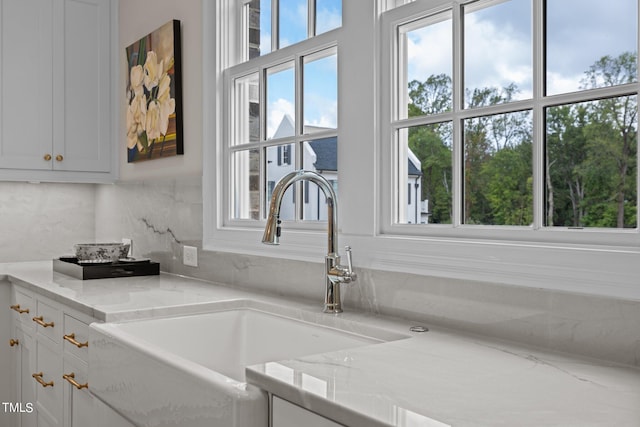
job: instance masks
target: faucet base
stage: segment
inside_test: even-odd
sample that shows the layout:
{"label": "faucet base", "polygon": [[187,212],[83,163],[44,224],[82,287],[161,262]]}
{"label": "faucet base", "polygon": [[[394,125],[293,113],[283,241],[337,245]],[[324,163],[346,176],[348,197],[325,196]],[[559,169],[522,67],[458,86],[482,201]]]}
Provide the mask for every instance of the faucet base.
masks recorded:
{"label": "faucet base", "polygon": [[324,310],[323,308],[323,313],[335,314],[342,313],[343,311],[340,304],[326,304]]}

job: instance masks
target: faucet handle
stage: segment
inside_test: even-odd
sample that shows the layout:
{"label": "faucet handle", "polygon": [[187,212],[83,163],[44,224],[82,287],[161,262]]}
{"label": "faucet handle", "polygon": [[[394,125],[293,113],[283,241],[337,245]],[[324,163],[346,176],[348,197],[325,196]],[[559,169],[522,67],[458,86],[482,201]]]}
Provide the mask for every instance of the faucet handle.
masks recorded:
{"label": "faucet handle", "polygon": [[346,282],[352,282],[356,280],[357,278],[357,274],[353,271],[352,256],[352,251],[350,246],[345,246],[345,252],[347,263],[347,269],[346,274],[347,278]]}
{"label": "faucet handle", "polygon": [[351,247],[347,245],[346,247],[345,245],[345,256],[346,254],[348,272],[351,273],[352,273],[353,269],[352,268],[352,252]]}

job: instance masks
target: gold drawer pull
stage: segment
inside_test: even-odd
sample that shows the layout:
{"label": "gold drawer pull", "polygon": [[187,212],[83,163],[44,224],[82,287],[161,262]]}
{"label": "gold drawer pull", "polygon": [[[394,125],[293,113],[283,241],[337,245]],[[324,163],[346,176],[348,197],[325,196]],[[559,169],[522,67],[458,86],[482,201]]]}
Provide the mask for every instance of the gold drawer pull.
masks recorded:
{"label": "gold drawer pull", "polygon": [[85,343],[78,342],[75,338],[75,333],[71,333],[73,334],[65,335],[64,334],[63,339],[80,348],[84,347],[88,347],[88,342],[83,342]]}
{"label": "gold drawer pull", "polygon": [[15,305],[10,306],[11,309],[21,314],[25,313],[29,313],[29,308],[23,309],[22,310],[19,304],[17,304]]}
{"label": "gold drawer pull", "polygon": [[65,158],[62,155],[58,154],[55,159],[56,159],[56,161],[60,162]]}
{"label": "gold drawer pull", "polygon": [[10,339],[9,343],[11,347],[18,345],[19,345],[19,340],[14,339]]}
{"label": "gold drawer pull", "polygon": [[42,378],[43,374],[43,372],[39,372],[41,373],[36,373],[32,374],[32,377],[40,384],[44,387],[52,386],[53,387],[54,386],[54,382],[53,381],[47,382],[49,383],[45,382]]}
{"label": "gold drawer pull", "polygon": [[33,317],[33,319],[32,320],[43,327],[54,327],[54,323],[53,321],[48,323],[44,322],[43,317],[44,316],[41,316],[37,317]]}
{"label": "gold drawer pull", "polygon": [[52,158],[51,154],[48,154],[48,153],[44,155],[43,158],[46,161],[50,161]]}
{"label": "gold drawer pull", "polygon": [[88,388],[88,383],[83,384],[79,384],[75,379],[75,375],[73,372],[69,374],[64,374],[62,377],[79,390],[83,389],[84,388]]}

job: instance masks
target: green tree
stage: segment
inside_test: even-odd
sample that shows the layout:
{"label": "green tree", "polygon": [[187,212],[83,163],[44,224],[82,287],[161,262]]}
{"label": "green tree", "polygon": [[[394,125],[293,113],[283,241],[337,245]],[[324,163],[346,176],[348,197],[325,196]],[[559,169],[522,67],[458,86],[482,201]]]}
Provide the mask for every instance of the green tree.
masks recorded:
{"label": "green tree", "polygon": [[[637,225],[626,222],[625,210],[627,206],[635,207],[637,198],[637,184],[636,179],[637,171],[637,96],[625,96],[605,99],[591,104],[590,115],[590,164],[599,166],[613,172],[609,182],[613,187],[610,192],[612,200],[615,204],[616,214],[615,226],[619,228]],[[637,57],[635,53],[626,52],[616,57],[604,56],[589,68],[582,82],[582,88],[589,89],[604,86],[620,85],[637,81]]]}
{"label": "green tree", "polygon": [[512,146],[508,146],[496,152],[492,159],[483,166],[482,173],[487,183],[485,194],[491,208],[491,215],[494,223],[504,225],[527,225],[533,222],[533,179],[531,171],[532,161],[532,143],[530,139]]}
{"label": "green tree", "polygon": [[[547,205],[547,225],[583,227],[635,227],[637,223],[637,97],[633,95],[608,98],[577,104],[547,108],[546,175]],[[586,71],[581,86],[584,90],[636,82],[636,54],[624,53],[616,57],[604,56]]]}
{"label": "green tree", "polygon": [[[522,158],[521,154],[531,150],[531,117],[529,111],[476,117],[465,121],[464,136],[464,223],[471,224],[523,225],[531,223],[532,205],[527,208],[527,213],[522,214],[522,200],[532,200],[532,157],[530,153]],[[467,94],[469,108],[474,108],[511,102],[518,89],[512,84],[502,89],[494,88],[477,89]],[[508,159],[515,161],[511,166],[504,162]]]}
{"label": "green tree", "polygon": [[429,200],[431,217],[429,222],[436,223],[451,223],[452,217],[452,158],[450,140],[442,135],[441,131],[444,125],[433,125],[431,126],[422,126],[411,128],[409,134],[409,147],[421,161],[422,175],[422,200]]}
{"label": "green tree", "polygon": [[[421,162],[422,182],[422,200],[429,200],[430,222],[435,223],[451,223],[452,217],[452,170],[451,123],[446,122],[423,126],[412,127],[409,131],[409,147]],[[425,82],[413,81],[409,83],[409,95],[411,99],[408,112],[410,117],[442,113],[451,109],[452,101],[451,89],[452,85],[451,78],[445,74],[430,76]]]}
{"label": "green tree", "polygon": [[586,171],[581,166],[587,157],[587,137],[584,132],[588,124],[587,109],[583,103],[575,105],[566,105],[548,108],[546,117],[547,127],[547,138],[545,148],[546,154],[545,158],[547,201],[547,226],[555,225],[576,227],[583,226]]}
{"label": "green tree", "polygon": [[445,74],[438,75],[431,75],[425,82],[421,82],[414,80],[409,83],[409,96],[411,100],[409,107],[409,117],[431,114],[436,114],[452,110],[452,84],[451,77]]}

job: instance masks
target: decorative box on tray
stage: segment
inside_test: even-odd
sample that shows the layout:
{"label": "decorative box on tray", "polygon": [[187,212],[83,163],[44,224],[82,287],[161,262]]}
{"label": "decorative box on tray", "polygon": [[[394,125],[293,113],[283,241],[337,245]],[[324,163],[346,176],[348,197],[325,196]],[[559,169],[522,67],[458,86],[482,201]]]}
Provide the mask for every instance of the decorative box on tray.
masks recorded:
{"label": "decorative box on tray", "polygon": [[78,262],[78,259],[74,257],[62,257],[53,260],[53,270],[81,280],[107,278],[130,277],[135,276],[158,275],[160,264],[147,259],[126,259],[113,262],[89,263]]}

